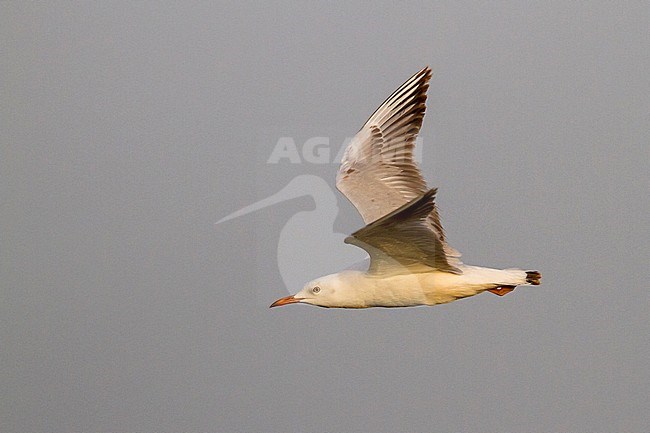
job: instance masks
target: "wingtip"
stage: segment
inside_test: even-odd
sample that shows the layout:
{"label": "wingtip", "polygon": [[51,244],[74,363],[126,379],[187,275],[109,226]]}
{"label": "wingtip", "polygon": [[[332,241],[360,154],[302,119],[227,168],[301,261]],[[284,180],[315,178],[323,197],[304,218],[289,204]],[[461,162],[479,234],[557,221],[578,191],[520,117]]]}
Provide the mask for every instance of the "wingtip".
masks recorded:
{"label": "wingtip", "polygon": [[420,199],[422,201],[433,202],[435,201],[435,197],[437,193],[438,189],[437,187],[433,187],[423,194],[422,195]]}

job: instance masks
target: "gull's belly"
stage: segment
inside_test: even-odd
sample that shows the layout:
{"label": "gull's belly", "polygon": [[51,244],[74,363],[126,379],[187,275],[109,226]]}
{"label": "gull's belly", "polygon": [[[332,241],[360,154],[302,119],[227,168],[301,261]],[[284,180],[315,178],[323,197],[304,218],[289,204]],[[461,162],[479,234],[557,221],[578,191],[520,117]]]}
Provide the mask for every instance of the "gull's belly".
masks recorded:
{"label": "gull's belly", "polygon": [[434,272],[416,273],[405,275],[397,275],[384,278],[376,281],[376,288],[369,302],[369,306],[400,306],[433,305],[451,302],[458,299],[475,295],[482,292],[489,287],[483,280],[466,274],[458,275],[445,272],[432,271]]}
{"label": "gull's belly", "polygon": [[462,298],[473,296],[489,289],[504,285],[514,286],[526,284],[526,272],[518,269],[506,269],[502,270],[465,265],[460,265],[462,274],[456,274],[429,270],[432,268],[414,268],[411,274],[393,274],[371,275],[357,271],[348,271],[346,274],[350,280],[348,285],[354,288],[354,295],[348,303],[350,308],[378,307],[396,307],[443,304]]}
{"label": "gull's belly", "polygon": [[442,272],[432,272],[423,275],[421,279],[421,286],[424,291],[427,301],[427,305],[431,305],[447,303],[462,298],[473,296],[484,291],[488,286],[482,281],[475,280],[464,274],[460,275]]}

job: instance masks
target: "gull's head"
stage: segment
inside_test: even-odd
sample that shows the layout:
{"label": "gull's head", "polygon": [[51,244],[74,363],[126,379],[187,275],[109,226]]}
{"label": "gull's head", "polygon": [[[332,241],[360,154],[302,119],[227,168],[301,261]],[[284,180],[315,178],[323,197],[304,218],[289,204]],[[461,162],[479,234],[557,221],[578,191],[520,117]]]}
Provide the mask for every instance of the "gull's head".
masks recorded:
{"label": "gull's head", "polygon": [[342,274],[334,274],[325,276],[309,282],[296,294],[279,299],[273,303],[270,307],[280,306],[297,303],[309,304],[322,307],[347,307],[351,300],[348,295],[349,291],[345,289],[350,286],[346,283],[346,278],[342,278]]}

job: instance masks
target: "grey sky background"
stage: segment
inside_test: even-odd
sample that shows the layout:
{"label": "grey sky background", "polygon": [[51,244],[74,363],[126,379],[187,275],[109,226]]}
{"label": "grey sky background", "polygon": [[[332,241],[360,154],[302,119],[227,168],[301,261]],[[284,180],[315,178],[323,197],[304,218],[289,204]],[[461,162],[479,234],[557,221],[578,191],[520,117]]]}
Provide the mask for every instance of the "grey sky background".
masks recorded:
{"label": "grey sky background", "polygon": [[[441,2],[399,3],[375,1],[343,5],[288,3],[3,2],[0,6],[1,69],[0,370],[2,432],[328,432],[332,431],[543,432],[648,432],[650,375],[649,263],[650,11],[646,2]],[[438,200],[449,239],[469,264],[540,269],[544,285],[520,288],[502,298],[487,294],[432,308],[350,311],[295,306],[268,310],[270,302],[299,288],[285,288],[276,263],[279,234],[293,214],[314,209],[313,199],[301,197],[216,226],[215,220],[277,192],[299,174],[319,175],[333,187],[336,164],[265,163],[280,137],[293,137],[299,147],[312,136],[329,137],[335,151],[397,86],[427,63],[434,69],[422,137],[422,170],[430,185],[439,187]],[[361,227],[361,219],[345,198],[337,194],[340,211],[334,229],[345,234]],[[322,260],[333,255],[326,249],[296,242],[306,260]]]}

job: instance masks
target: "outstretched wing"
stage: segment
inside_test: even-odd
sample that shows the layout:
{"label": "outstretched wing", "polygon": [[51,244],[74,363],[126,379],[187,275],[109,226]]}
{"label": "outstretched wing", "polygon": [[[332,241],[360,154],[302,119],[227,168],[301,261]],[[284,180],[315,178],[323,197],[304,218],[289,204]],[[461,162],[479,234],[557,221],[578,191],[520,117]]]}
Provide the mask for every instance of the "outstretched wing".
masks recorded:
{"label": "outstretched wing", "polygon": [[344,242],[364,248],[370,255],[371,259],[369,272],[373,273],[396,272],[407,272],[416,265],[424,265],[442,271],[454,273],[462,272],[448,262],[443,243],[430,228],[428,218],[435,206],[434,201],[436,189],[434,188],[395,210],[362,228],[347,238]]}
{"label": "outstretched wing", "polygon": [[[371,223],[427,192],[428,188],[413,155],[416,137],[420,129],[425,112],[428,84],[431,77],[431,69],[426,67],[414,75],[395,91],[371,116],[347,147],[336,180],[337,187],[352,203],[360,213],[366,224]],[[426,219],[429,230],[434,233],[450,261],[458,262],[459,253],[447,245],[437,208],[434,204]]]}

